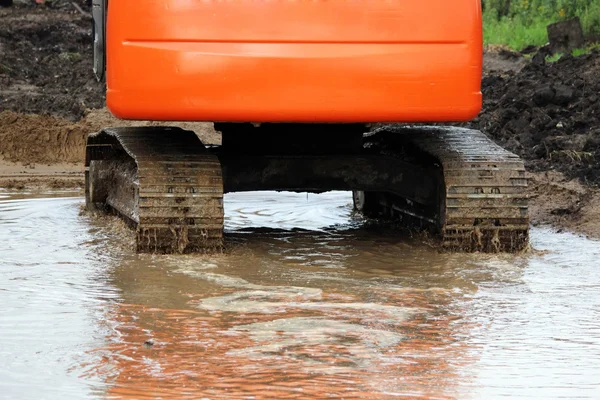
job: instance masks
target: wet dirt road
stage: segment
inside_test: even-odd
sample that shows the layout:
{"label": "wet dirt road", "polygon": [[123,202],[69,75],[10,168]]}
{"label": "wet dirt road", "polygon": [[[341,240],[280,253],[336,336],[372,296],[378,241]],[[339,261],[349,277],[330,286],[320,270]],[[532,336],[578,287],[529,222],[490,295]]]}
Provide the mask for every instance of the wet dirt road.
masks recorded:
{"label": "wet dirt road", "polygon": [[542,228],[532,229],[532,243],[538,252],[523,256],[457,255],[440,254],[419,241],[391,236],[381,227],[372,228],[352,218],[349,193],[331,192],[323,195],[254,193],[227,194],[225,206],[229,254],[214,256],[157,256],[132,254],[120,241],[129,237],[113,220],[95,219],[81,212],[82,198],[65,194],[37,198],[0,194],[0,399],[116,398],[242,399],[253,398],[373,398],[492,399],[497,398],[600,399],[600,321],[600,242]]}

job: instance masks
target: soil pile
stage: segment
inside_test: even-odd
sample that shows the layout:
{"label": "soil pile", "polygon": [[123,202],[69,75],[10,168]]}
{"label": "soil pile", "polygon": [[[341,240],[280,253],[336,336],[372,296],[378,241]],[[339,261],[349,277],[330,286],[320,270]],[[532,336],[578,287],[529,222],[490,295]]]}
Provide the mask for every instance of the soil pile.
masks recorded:
{"label": "soil pile", "polygon": [[177,126],[195,132],[205,144],[219,144],[221,140],[220,134],[213,129],[213,123],[168,122],[142,121],[125,121],[117,119],[106,108],[98,110],[93,110],[76,123],[60,117],[48,115],[25,114],[8,111],[0,112],[0,160],[27,164],[34,163],[48,164],[61,163],[77,163],[83,165],[87,135],[107,127],[122,126]]}
{"label": "soil pile", "polygon": [[[102,108],[105,102],[105,86],[95,80],[92,67],[93,57],[92,18],[85,10],[83,14],[70,3],[55,2],[52,9],[46,6],[23,6],[0,10],[0,111],[9,110],[27,113],[48,114],[57,115],[75,121],[82,117],[87,109]],[[85,2],[81,2],[80,8],[89,8]]]}
{"label": "soil pile", "polygon": [[72,123],[66,120],[52,116],[24,115],[9,111],[0,112],[0,158],[8,161],[26,164],[33,163],[55,163],[59,162],[80,163],[84,160],[87,134],[93,131],[92,127],[85,123]]}
{"label": "soil pile", "polygon": [[482,130],[504,147],[525,159],[529,170],[538,171],[555,169],[564,173],[571,178],[581,178],[585,183],[600,185],[600,52],[578,57],[566,56],[554,63],[530,63],[518,72],[489,73],[483,78],[482,87],[484,100],[482,113],[469,125]]}

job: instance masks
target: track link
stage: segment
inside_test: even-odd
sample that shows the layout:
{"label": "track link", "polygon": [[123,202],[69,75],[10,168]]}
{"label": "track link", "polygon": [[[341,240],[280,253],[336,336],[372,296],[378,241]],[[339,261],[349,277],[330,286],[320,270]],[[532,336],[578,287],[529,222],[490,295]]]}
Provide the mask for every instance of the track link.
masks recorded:
{"label": "track link", "polygon": [[[443,247],[451,250],[493,252],[517,252],[527,247],[529,227],[527,184],[524,165],[520,158],[497,145],[480,131],[454,127],[413,127],[387,126],[378,129],[366,136],[366,147],[375,144],[379,151],[405,158],[421,166],[426,163],[441,168],[441,186],[438,210],[426,213],[408,201],[390,196],[374,196],[370,194],[355,193],[355,198],[360,198],[363,207],[371,212],[378,207],[389,215],[395,211],[405,215],[409,220],[433,221],[434,228],[440,233]],[[365,195],[374,198],[371,202]]]}
{"label": "track link", "polygon": [[126,128],[111,128],[89,135],[86,150],[86,202],[88,209],[112,210],[136,228],[136,246],[138,252],[165,253],[185,253],[221,249],[222,243],[224,214],[223,207],[223,184],[220,164],[217,157],[209,153],[194,132],[168,127],[130,127]]}

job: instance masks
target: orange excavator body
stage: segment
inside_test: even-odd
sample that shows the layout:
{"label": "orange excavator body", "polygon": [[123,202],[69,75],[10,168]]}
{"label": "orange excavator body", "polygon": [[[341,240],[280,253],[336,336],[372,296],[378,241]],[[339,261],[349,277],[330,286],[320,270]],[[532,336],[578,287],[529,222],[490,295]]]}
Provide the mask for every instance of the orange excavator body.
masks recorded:
{"label": "orange excavator body", "polygon": [[277,122],[408,122],[464,121],[474,118],[481,109],[482,33],[480,0],[433,0],[423,1],[389,0],[129,0],[109,2],[107,24],[107,106],[118,118],[126,119],[177,121]]}

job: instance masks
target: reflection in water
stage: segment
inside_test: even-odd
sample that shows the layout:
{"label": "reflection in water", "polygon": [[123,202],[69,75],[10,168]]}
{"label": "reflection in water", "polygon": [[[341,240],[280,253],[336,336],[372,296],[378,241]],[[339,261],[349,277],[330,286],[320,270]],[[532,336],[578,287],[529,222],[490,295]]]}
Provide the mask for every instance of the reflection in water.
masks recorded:
{"label": "reflection in water", "polygon": [[377,398],[494,398],[512,396],[523,398],[599,398],[600,326],[597,304],[600,300],[600,272],[593,261],[600,253],[598,242],[536,228],[532,233],[534,245],[547,253],[524,256],[442,254],[417,241],[368,228],[350,216],[350,198],[347,193],[333,192],[320,195],[255,193],[231,194],[226,197],[228,254],[212,256],[166,256],[136,255],[116,242],[128,237],[111,219],[97,220],[78,214],[82,199],[0,200],[0,266],[2,273],[0,300],[6,305],[0,316],[0,339],[14,345],[0,349],[5,364],[0,369],[0,396],[24,392],[29,397],[87,397],[132,398]]}

